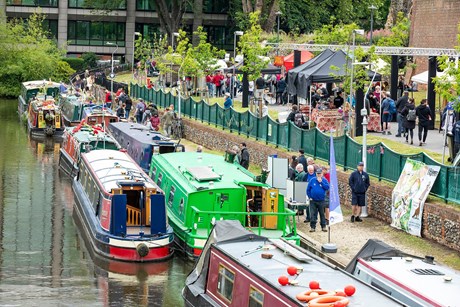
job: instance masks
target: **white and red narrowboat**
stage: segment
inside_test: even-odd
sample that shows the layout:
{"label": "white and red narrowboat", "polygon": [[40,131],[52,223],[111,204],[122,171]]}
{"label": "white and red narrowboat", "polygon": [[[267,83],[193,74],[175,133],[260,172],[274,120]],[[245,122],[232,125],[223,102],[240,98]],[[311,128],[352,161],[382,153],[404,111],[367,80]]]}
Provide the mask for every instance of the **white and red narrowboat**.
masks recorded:
{"label": "white and red narrowboat", "polygon": [[121,148],[117,141],[111,136],[104,131],[103,127],[99,125],[95,126],[87,125],[84,119],[77,127],[67,127],[64,132],[63,142],[60,150],[59,161],[60,168],[67,174],[74,178],[78,171],[78,163],[82,153],[102,149],[110,149],[117,150]]}
{"label": "white and red narrowboat", "polygon": [[433,257],[427,256],[423,257],[419,257],[405,253],[378,240],[369,240],[366,244],[350,263],[345,270],[364,282],[378,288],[393,297],[399,300],[408,306],[415,307],[433,306],[437,307],[452,306],[460,306],[460,301],[458,297],[458,293],[460,289],[460,272],[454,270],[448,267],[435,262]]}
{"label": "white and red narrowboat", "polygon": [[29,104],[28,109],[27,122],[28,130],[32,136],[37,137],[62,136],[64,131],[64,126],[63,124],[60,110],[56,104],[54,99],[50,96],[46,96],[44,97],[37,97],[32,100]]}
{"label": "white and red narrowboat", "polygon": [[81,154],[78,174],[73,181],[73,190],[75,195],[76,205],[74,212],[76,221],[85,239],[96,254],[111,259],[134,262],[143,262],[164,260],[172,256],[173,231],[167,222],[164,193],[124,151],[102,149]]}
{"label": "white and red narrowboat", "polygon": [[381,291],[361,281],[350,274],[326,262],[320,258],[283,239],[269,239],[255,234],[243,228],[238,221],[229,220],[217,221],[199,259],[194,268],[187,278],[185,287],[182,292],[185,302],[185,306],[249,306],[253,307],[272,306],[307,306],[311,307],[334,306],[356,306],[377,307],[404,306],[400,302]]}

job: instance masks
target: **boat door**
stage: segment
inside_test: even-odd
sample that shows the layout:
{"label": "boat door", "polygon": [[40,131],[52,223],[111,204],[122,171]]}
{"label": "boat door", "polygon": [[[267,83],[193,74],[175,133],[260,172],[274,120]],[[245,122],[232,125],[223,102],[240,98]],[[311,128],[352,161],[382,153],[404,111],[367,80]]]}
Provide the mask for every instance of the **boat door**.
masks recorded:
{"label": "boat door", "polygon": [[126,226],[145,226],[150,224],[150,196],[149,192],[141,181],[140,183],[133,182],[125,183],[121,182],[120,185],[122,194],[126,195]]}
{"label": "boat door", "polygon": [[[247,192],[246,198],[247,204],[246,210],[249,212],[258,212],[273,213],[273,215],[266,215],[262,216],[262,227],[266,229],[277,229],[278,219],[278,203],[279,193],[277,189],[268,187],[264,184],[246,183],[241,183],[241,185],[245,187]],[[259,217],[257,216],[251,216],[247,221],[246,226],[258,226]]]}

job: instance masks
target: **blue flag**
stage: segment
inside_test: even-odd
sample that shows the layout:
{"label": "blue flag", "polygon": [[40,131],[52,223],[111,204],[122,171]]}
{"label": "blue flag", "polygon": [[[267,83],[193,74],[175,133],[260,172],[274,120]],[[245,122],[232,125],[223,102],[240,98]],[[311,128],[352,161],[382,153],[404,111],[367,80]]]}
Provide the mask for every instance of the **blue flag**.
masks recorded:
{"label": "blue flag", "polygon": [[343,215],[341,210],[339,194],[338,187],[337,173],[336,166],[335,154],[333,138],[331,133],[330,140],[330,204],[329,209],[330,207],[329,226],[343,221]]}

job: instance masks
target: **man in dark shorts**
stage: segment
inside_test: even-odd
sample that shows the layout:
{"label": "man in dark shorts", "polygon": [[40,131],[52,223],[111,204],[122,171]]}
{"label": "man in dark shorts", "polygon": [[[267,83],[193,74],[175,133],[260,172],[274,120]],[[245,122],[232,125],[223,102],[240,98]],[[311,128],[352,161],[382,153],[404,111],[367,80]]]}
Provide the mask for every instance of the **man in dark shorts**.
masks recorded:
{"label": "man in dark shorts", "polygon": [[352,223],[356,221],[360,222],[364,221],[360,218],[361,208],[366,205],[366,193],[370,185],[369,175],[364,171],[364,162],[358,162],[357,170],[352,173],[349,178],[349,185],[351,189],[352,195],[352,212],[351,221]]}

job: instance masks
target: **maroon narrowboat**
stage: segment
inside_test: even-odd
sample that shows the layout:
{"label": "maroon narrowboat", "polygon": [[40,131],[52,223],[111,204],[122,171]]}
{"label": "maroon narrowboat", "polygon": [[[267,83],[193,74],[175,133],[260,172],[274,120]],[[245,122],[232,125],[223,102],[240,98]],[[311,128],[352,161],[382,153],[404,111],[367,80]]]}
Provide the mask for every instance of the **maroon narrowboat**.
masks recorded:
{"label": "maroon narrowboat", "polygon": [[[402,304],[387,294],[362,282],[350,274],[330,264],[284,239],[270,239],[256,235],[244,229],[238,221],[229,220],[217,221],[211,234],[195,267],[187,278],[185,287],[182,292],[185,302],[185,306],[248,306],[252,307],[271,306],[306,306],[307,301],[309,307],[330,306],[371,306],[375,307],[402,306]],[[353,296],[352,289],[356,292]],[[352,295],[347,297],[345,293]]]}

